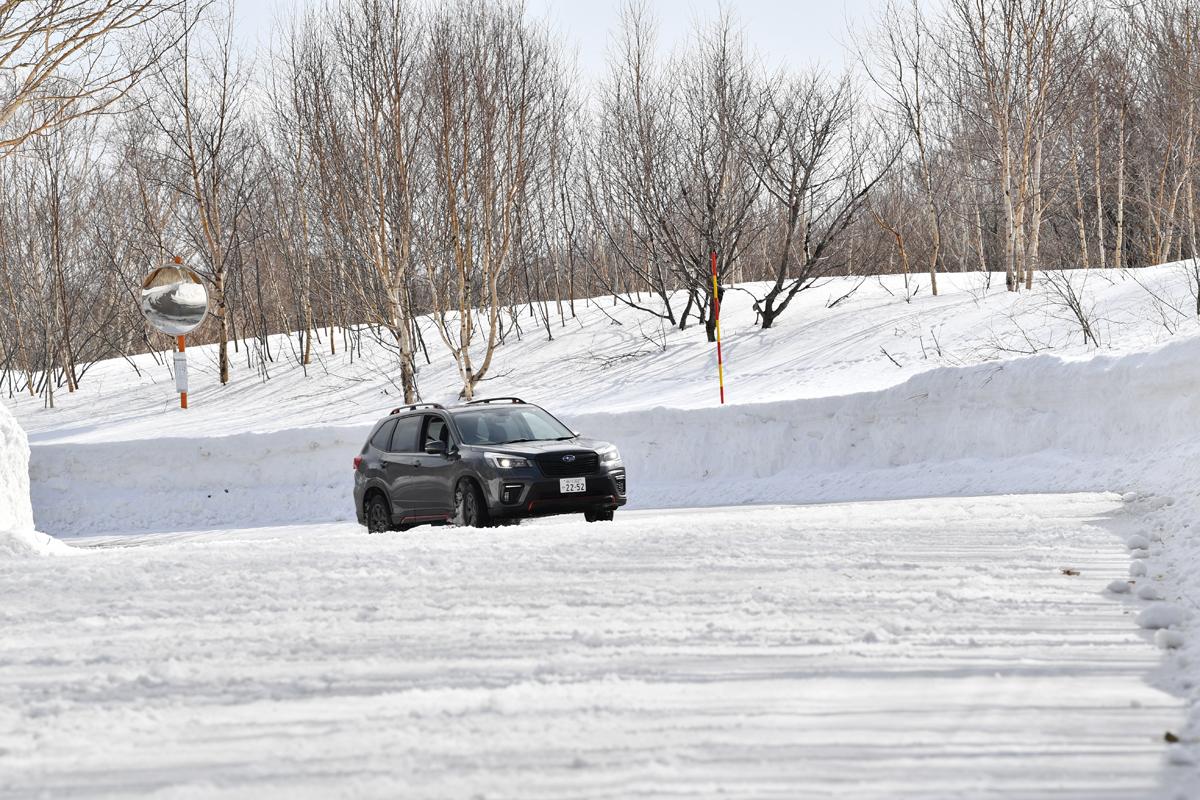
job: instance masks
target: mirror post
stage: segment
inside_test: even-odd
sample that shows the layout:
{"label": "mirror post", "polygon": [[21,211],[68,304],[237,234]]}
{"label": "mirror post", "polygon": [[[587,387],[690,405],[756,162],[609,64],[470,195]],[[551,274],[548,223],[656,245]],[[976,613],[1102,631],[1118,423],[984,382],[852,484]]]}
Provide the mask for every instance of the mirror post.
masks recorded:
{"label": "mirror post", "polygon": [[180,407],[185,410],[188,408],[187,391],[187,379],[185,345],[185,336],[181,335],[177,337],[178,352],[176,360],[176,377],[177,387],[180,393]]}
{"label": "mirror post", "polygon": [[[185,340],[185,335],[178,335],[177,340],[178,352],[176,374],[177,385],[180,395],[180,406],[182,410],[188,409],[187,400]],[[178,265],[182,265],[182,256],[176,255],[173,259],[174,264]],[[179,376],[179,370],[182,366],[183,372],[182,380]]]}

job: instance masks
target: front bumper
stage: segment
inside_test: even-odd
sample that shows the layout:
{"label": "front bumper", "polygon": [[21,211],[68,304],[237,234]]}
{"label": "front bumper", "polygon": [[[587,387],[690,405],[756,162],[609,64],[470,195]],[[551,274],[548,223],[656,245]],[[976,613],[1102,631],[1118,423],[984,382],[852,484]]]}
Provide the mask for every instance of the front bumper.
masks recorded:
{"label": "front bumper", "polygon": [[488,505],[492,518],[529,517],[597,510],[613,510],[627,504],[624,470],[615,470],[581,477],[586,483],[586,491],[566,493],[560,492],[560,479],[526,475],[506,475],[488,481]]}

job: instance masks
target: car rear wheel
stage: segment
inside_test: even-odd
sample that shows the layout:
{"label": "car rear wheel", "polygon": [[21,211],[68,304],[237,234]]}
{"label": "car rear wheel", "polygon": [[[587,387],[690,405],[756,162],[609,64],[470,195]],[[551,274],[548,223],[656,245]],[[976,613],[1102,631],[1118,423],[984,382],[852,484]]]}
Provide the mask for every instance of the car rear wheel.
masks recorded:
{"label": "car rear wheel", "polygon": [[391,527],[390,511],[385,499],[380,494],[374,494],[366,501],[365,514],[368,533],[376,533],[389,531]]}
{"label": "car rear wheel", "polygon": [[455,491],[454,503],[455,511],[455,525],[480,528],[488,526],[489,522],[487,508],[478,486],[472,480],[464,479],[457,484]]}
{"label": "car rear wheel", "polygon": [[610,521],[614,520],[614,511],[612,510],[597,509],[592,511],[586,511],[584,515],[587,522]]}

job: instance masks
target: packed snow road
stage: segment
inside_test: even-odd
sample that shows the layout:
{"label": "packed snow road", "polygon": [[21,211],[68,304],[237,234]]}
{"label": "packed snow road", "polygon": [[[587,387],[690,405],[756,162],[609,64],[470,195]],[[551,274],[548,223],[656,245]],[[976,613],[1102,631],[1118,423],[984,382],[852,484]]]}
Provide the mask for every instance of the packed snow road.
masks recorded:
{"label": "packed snow road", "polygon": [[634,796],[1127,798],[1152,796],[1163,772],[1162,734],[1179,721],[1179,702],[1148,685],[1158,654],[1132,622],[1133,603],[1101,594],[1106,583],[1127,573],[1128,555],[1105,521],[1122,510],[1110,495],[1070,495],[619,514],[612,525],[549,521],[485,531],[444,528],[371,536],[349,524],[92,539],[79,557],[1,561],[0,796],[319,797],[625,798]]}

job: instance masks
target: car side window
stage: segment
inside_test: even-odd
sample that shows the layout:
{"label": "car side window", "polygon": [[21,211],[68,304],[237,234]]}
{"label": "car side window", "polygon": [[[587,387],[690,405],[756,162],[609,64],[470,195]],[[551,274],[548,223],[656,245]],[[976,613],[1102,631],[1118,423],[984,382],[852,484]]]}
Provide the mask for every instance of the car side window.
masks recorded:
{"label": "car side window", "polygon": [[425,420],[424,432],[422,436],[422,442],[421,449],[423,452],[429,443],[439,441],[445,444],[448,450],[450,445],[450,433],[446,422],[442,417],[435,415],[426,415]]}
{"label": "car side window", "polygon": [[389,420],[380,426],[371,440],[371,445],[378,450],[385,451],[389,449],[392,436],[396,424],[395,420]]}
{"label": "car side window", "polygon": [[390,452],[409,453],[418,452],[416,447],[418,432],[421,426],[423,417],[418,414],[398,419],[391,441]]}

